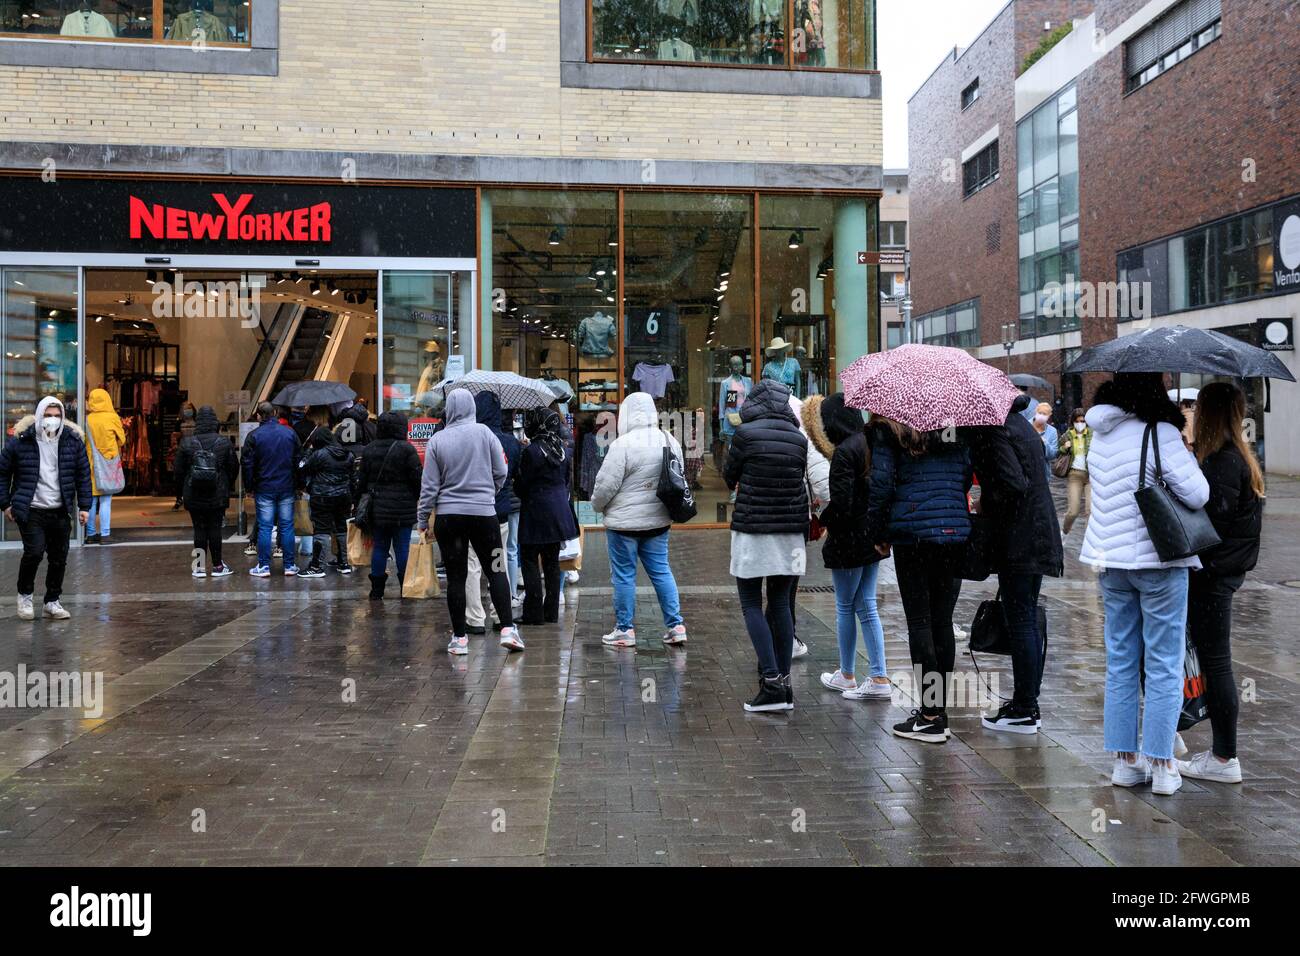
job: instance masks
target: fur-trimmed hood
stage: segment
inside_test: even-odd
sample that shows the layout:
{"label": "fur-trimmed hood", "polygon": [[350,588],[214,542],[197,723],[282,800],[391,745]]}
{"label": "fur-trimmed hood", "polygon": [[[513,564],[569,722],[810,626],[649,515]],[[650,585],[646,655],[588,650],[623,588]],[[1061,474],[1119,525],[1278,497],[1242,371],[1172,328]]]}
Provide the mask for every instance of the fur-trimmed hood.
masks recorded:
{"label": "fur-trimmed hood", "polygon": [[[26,415],[15,424],[13,434],[15,438],[22,438],[30,435],[34,439],[36,419],[34,415]],[[63,426],[65,430],[69,430],[76,437],[84,442],[84,434],[79,426],[65,417]]]}
{"label": "fur-trimmed hood", "polygon": [[825,396],[818,394],[809,397],[803,401],[801,412],[801,420],[805,432],[819,452],[829,460],[833,456],[835,447],[826,433],[822,417],[822,407]]}

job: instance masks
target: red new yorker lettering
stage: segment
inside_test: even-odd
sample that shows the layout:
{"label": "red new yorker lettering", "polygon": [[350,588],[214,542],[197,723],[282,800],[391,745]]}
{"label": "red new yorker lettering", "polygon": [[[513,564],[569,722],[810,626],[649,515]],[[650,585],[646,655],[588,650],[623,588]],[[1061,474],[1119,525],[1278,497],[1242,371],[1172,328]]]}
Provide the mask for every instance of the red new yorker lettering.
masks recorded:
{"label": "red new yorker lettering", "polygon": [[241,194],[233,203],[225,194],[213,193],[212,197],[221,211],[221,215],[149,203],[133,195],[129,197],[129,234],[132,239],[150,238],[160,240],[194,239],[199,240],[235,240],[267,242],[330,242],[332,238],[332,203],[326,202],[295,209],[253,214],[245,212],[253,201],[253,194]]}

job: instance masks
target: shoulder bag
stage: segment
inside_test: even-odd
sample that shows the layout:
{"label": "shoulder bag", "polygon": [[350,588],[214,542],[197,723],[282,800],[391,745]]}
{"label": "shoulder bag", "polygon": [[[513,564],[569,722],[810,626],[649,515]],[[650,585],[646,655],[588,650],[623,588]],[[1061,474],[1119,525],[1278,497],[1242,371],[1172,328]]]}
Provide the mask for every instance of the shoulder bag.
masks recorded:
{"label": "shoulder bag", "polygon": [[355,507],[353,521],[363,532],[370,533],[373,529],[373,511],[374,505],[372,488],[380,483],[385,473],[389,457],[398,440],[396,439],[386,452],[379,471],[372,486],[360,497]]}
{"label": "shoulder bag", "polygon": [[[1192,509],[1182,503],[1164,481],[1156,425],[1152,423],[1147,425],[1143,438],[1140,462],[1139,486],[1135,496],[1148,533],[1158,555],[1163,562],[1185,559],[1219,544],[1220,540],[1205,509]],[[1154,449],[1154,483],[1146,484],[1147,451],[1149,443]]]}

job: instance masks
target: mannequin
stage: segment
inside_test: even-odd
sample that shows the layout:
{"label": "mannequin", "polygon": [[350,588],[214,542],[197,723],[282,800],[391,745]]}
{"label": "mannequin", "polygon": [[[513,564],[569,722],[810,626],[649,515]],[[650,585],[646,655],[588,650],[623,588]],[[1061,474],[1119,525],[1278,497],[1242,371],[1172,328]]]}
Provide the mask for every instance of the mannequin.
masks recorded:
{"label": "mannequin", "polygon": [[416,394],[422,394],[430,390],[445,377],[445,363],[441,355],[439,344],[434,340],[429,340],[425,345],[426,363],[417,387]]}
{"label": "mannequin", "polygon": [[616,340],[617,332],[616,319],[599,311],[581,321],[578,327],[579,350],[583,356],[610,357],[616,353],[613,344]]}
{"label": "mannequin", "polygon": [[92,0],[82,0],[78,9],[68,14],[63,21],[60,34],[64,36],[80,36],[104,38],[114,38],[116,34],[110,22],[101,14],[95,11]]}
{"label": "mannequin", "polygon": [[729,374],[720,384],[718,401],[719,433],[725,445],[729,448],[731,440],[740,421],[739,410],[753,386],[752,380],[744,374],[745,359],[739,355],[732,355],[729,361]]}
{"label": "mannequin", "polygon": [[178,15],[172,23],[167,34],[168,39],[190,42],[198,40],[205,42],[227,42],[229,38],[225,27],[221,20],[212,13],[212,0],[192,0],[191,9]]}
{"label": "mannequin", "polygon": [[772,340],[767,349],[768,360],[762,371],[761,378],[774,380],[786,385],[796,397],[800,397],[800,376],[801,368],[798,360],[791,356],[794,346],[779,336]]}

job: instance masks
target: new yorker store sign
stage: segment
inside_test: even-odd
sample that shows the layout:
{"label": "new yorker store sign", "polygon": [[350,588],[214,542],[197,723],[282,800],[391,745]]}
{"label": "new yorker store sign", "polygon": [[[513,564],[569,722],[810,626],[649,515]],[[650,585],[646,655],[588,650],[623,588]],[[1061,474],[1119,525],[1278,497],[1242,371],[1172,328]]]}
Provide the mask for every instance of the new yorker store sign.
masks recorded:
{"label": "new yorker store sign", "polygon": [[472,258],[475,254],[475,196],[471,189],[236,181],[228,179],[169,181],[68,178],[47,182],[36,176],[0,176],[0,251],[15,252],[281,256]]}

